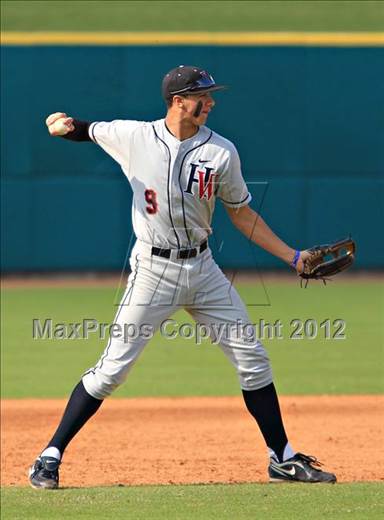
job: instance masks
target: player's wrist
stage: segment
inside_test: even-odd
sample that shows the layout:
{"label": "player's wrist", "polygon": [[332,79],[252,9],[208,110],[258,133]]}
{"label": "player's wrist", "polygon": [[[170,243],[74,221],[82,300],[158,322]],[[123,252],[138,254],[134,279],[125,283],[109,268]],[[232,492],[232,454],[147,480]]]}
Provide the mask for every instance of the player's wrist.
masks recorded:
{"label": "player's wrist", "polygon": [[295,252],[293,258],[290,263],[291,266],[296,269],[299,261],[300,260],[301,252],[300,250],[295,250]]}
{"label": "player's wrist", "polygon": [[292,265],[293,262],[295,257],[296,251],[295,249],[289,248],[288,248],[281,257],[283,261],[289,265]]}

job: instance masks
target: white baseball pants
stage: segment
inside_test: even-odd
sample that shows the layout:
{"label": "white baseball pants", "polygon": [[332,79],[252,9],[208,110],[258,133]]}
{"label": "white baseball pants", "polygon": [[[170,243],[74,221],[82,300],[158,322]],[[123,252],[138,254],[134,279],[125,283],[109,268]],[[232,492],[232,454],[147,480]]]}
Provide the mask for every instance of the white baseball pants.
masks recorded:
{"label": "white baseball pants", "polygon": [[254,327],[250,326],[250,322],[245,306],[235,289],[215,262],[209,248],[194,258],[186,259],[176,259],[177,251],[172,251],[170,259],[151,255],[151,245],[138,240],[133,248],[130,261],[132,271],[128,279],[127,287],[119,306],[114,322],[121,331],[129,329],[133,334],[111,337],[104,352],[96,365],[83,375],[83,383],[88,393],[98,399],[103,399],[111,394],[116,387],[123,383],[135,362],[154,332],[163,327],[165,321],[175,312],[181,308],[185,308],[199,325],[209,332],[212,340],[218,343],[237,371],[241,388],[245,390],[255,390],[272,383],[272,373],[268,357],[264,348],[256,337]]}

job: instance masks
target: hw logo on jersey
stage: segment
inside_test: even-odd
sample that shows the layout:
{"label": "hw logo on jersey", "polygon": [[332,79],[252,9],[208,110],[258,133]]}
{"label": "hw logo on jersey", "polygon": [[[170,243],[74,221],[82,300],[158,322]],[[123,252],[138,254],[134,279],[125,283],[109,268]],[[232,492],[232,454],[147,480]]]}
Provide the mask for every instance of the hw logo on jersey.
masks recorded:
{"label": "hw logo on jersey", "polygon": [[185,193],[193,194],[192,189],[194,183],[198,183],[198,194],[200,199],[207,198],[205,199],[210,200],[213,194],[214,184],[214,180],[218,174],[213,172],[214,169],[209,167],[205,166],[203,170],[196,170],[200,165],[191,163],[191,167],[187,187]]}

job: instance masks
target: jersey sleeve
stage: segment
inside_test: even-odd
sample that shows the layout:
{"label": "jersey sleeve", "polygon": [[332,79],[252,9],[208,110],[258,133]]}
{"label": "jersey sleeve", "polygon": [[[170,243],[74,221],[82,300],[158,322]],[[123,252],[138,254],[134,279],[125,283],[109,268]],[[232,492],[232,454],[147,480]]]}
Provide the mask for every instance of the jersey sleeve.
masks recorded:
{"label": "jersey sleeve", "polygon": [[110,122],[95,122],[91,123],[88,130],[90,139],[101,147],[107,153],[121,165],[124,161],[128,159],[131,138],[135,130],[144,124],[143,122],[131,120],[115,120]]}
{"label": "jersey sleeve", "polygon": [[217,196],[227,206],[235,208],[247,205],[251,201],[252,197],[242,176],[240,158],[235,146],[232,145],[229,150],[229,156],[227,161],[225,170],[220,178]]}

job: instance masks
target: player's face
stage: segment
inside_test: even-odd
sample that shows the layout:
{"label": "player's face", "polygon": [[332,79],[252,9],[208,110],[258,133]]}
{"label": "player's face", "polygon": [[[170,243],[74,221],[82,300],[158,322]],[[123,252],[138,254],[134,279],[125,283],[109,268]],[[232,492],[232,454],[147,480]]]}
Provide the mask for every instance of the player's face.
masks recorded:
{"label": "player's face", "polygon": [[[191,118],[194,124],[199,125],[203,125],[206,121],[210,112],[214,106],[215,102],[210,93],[206,92],[197,94],[189,95],[185,97],[184,109],[188,118]],[[201,103],[201,108],[200,112],[198,116],[195,115]]]}

